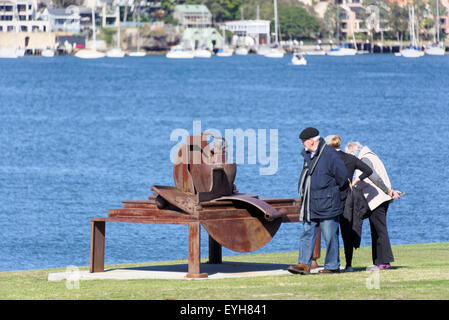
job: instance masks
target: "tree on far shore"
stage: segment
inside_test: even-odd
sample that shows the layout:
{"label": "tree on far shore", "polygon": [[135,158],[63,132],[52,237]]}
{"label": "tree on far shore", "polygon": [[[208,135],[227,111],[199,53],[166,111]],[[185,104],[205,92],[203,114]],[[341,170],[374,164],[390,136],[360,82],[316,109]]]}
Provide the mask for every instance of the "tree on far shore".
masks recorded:
{"label": "tree on far shore", "polygon": [[84,4],[84,0],[49,0],[48,3],[49,3],[51,7],[58,8],[66,8],[71,5],[73,5],[80,6]]}
{"label": "tree on far shore", "polygon": [[281,37],[285,40],[290,39],[311,39],[316,38],[320,31],[320,24],[316,18],[309,14],[305,8],[296,6],[294,7],[279,7],[278,9],[279,25],[281,33]]}

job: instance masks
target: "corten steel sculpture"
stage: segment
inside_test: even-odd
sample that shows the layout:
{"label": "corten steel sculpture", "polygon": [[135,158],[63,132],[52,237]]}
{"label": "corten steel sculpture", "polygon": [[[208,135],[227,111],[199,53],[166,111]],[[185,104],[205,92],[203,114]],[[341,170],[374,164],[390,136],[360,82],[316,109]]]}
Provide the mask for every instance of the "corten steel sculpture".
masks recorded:
{"label": "corten steel sculpture", "polygon": [[[209,263],[222,263],[222,246],[237,252],[249,252],[259,249],[268,243],[278,230],[282,222],[299,222],[299,199],[259,199],[257,195],[239,193],[234,184],[236,173],[236,164],[227,162],[227,144],[225,139],[204,132],[201,136],[188,136],[185,143],[179,147],[174,166],[175,187],[154,185],[150,188],[155,192],[148,200],[132,201],[123,201],[123,209],[110,209],[108,218],[92,218],[90,272],[104,272],[105,222],[161,223],[166,224],[184,224],[189,226],[189,260],[187,277],[194,278],[207,277],[206,273],[200,273],[200,226],[202,225],[209,234]],[[320,252],[319,238],[317,240],[313,259],[319,258]]]}

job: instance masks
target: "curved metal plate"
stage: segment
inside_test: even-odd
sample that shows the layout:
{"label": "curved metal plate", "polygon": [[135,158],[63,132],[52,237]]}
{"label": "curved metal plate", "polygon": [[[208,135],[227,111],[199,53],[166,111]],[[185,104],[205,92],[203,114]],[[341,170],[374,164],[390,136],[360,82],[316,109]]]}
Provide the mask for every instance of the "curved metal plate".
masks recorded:
{"label": "curved metal plate", "polygon": [[226,219],[206,220],[202,221],[202,224],[211,237],[225,247],[231,250],[239,252],[250,252],[259,249],[268,243],[276,233],[280,226],[282,221],[278,219],[271,221],[266,220],[263,216],[263,212],[252,206],[248,206],[247,211],[247,217]]}
{"label": "curved metal plate", "polygon": [[240,195],[224,196],[217,199],[215,201],[225,200],[229,200],[241,202],[246,203],[259,209],[263,213],[266,220],[270,221],[281,217],[286,214],[279,212],[269,204],[261,199],[249,196],[250,195],[242,194]]}

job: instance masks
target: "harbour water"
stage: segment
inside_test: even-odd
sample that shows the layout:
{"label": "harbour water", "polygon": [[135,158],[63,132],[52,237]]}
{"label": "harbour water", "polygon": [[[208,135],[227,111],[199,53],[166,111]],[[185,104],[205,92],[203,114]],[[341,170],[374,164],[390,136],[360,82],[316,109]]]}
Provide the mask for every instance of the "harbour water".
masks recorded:
{"label": "harbour water", "polygon": [[[384,54],[347,57],[310,56],[306,67],[290,65],[291,56],[272,60],[256,55],[206,59],[172,60],[161,57],[85,60],[68,57],[43,58],[33,57],[0,61],[0,271],[65,267],[70,265],[85,266],[89,264],[91,217],[107,216],[108,209],[121,207],[121,200],[145,199],[152,194],[151,184],[174,185],[169,152],[177,142],[169,140],[174,129],[184,129],[192,133],[194,122],[200,122],[203,129],[267,129],[276,129],[278,134],[277,169],[273,175],[260,175],[261,162],[238,164],[236,184],[240,192],[255,193],[262,197],[297,197],[297,181],[302,165],[298,135],[305,126],[316,126],[322,135],[339,134],[345,143],[354,139],[367,145],[383,159],[395,188],[405,192],[405,196],[391,205],[388,214],[389,231],[392,244],[402,244],[449,241],[449,168],[448,164],[449,148],[449,57],[425,57],[414,60]],[[186,226],[108,223],[106,227],[106,264],[180,259],[187,257],[188,231]],[[302,226],[297,223],[282,225],[273,240],[257,252],[268,252],[297,250]],[[369,223],[364,224],[362,245],[370,245]],[[202,230],[202,256],[207,256],[207,233]],[[224,256],[236,253],[225,249]]]}

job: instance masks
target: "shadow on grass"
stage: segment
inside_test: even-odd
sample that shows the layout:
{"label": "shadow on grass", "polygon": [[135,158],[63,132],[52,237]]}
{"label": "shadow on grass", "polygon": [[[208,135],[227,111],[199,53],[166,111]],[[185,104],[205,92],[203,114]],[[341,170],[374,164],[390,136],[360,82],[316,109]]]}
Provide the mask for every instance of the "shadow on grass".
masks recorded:
{"label": "shadow on grass", "polygon": [[[247,273],[254,272],[287,271],[289,264],[256,263],[248,262],[235,262],[223,261],[223,263],[217,264],[201,263],[201,271],[209,274],[210,275],[221,273],[222,274]],[[120,270],[145,271],[176,273],[188,273],[188,264],[175,264],[173,265],[166,265],[148,266],[128,268],[110,269],[105,271]]]}
{"label": "shadow on grass", "polygon": [[[365,272],[370,271],[369,268],[373,267],[371,266],[367,267],[353,267],[354,272]],[[407,268],[407,266],[393,266],[389,269],[383,270],[378,270],[381,271],[386,271],[386,272],[390,270],[396,270],[400,269]],[[347,272],[350,273],[352,272]]]}

